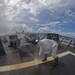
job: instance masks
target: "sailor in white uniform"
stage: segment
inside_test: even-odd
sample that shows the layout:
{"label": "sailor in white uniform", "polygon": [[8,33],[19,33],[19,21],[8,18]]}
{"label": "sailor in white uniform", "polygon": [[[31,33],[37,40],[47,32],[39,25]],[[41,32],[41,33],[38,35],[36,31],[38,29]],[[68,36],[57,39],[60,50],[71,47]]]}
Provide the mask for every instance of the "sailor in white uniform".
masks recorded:
{"label": "sailor in white uniform", "polygon": [[41,40],[37,40],[33,41],[33,44],[36,45],[37,44],[40,48],[39,52],[39,56],[43,54],[44,54],[44,59],[41,61],[46,61],[47,59],[48,54],[51,52],[53,53],[51,54],[54,59],[53,67],[54,65],[55,67],[58,63],[58,57],[56,53],[57,53],[58,46],[57,42],[53,41],[55,40],[47,39],[43,39]]}

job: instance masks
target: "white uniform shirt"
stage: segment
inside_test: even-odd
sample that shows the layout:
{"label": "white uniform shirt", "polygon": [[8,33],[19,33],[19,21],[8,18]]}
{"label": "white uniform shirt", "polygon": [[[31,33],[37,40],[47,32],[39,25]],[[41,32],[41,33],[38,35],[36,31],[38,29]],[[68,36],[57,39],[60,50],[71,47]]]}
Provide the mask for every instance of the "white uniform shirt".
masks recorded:
{"label": "white uniform shirt", "polygon": [[52,49],[54,45],[54,44],[58,44],[53,40],[47,39],[43,39],[39,41],[38,44],[40,46],[39,57],[42,53],[46,54],[50,53],[50,52]]}

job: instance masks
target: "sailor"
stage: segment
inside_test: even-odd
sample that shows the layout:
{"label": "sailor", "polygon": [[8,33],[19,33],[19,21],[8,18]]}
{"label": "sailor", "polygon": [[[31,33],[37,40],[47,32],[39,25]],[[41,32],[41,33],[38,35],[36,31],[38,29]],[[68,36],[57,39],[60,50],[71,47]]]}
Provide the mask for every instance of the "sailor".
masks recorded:
{"label": "sailor", "polygon": [[56,53],[57,53],[58,46],[57,42],[53,41],[55,40],[47,39],[44,39],[40,40],[36,40],[31,42],[35,45],[38,45],[40,48],[39,52],[39,56],[42,56],[40,55],[44,54],[44,59],[41,61],[46,61],[47,59],[48,54],[51,52],[53,52],[51,54],[54,59],[53,67],[54,65],[55,67],[58,63],[58,57]]}

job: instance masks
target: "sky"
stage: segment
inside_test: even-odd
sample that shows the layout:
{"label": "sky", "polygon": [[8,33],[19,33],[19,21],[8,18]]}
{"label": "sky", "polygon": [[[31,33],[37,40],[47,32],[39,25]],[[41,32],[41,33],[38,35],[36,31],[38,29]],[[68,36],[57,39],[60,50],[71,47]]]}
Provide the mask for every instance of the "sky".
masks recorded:
{"label": "sky", "polygon": [[0,35],[4,35],[9,33],[12,34],[10,33],[15,33],[15,31],[16,31],[20,32],[24,30],[26,32],[46,32],[57,33],[63,35],[75,37],[75,0],[0,0]]}

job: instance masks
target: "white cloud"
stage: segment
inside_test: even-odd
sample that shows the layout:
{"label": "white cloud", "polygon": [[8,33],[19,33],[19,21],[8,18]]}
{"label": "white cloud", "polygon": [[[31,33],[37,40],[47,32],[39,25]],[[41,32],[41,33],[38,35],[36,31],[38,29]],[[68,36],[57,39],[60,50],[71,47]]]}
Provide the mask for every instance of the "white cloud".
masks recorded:
{"label": "white cloud", "polygon": [[69,9],[67,10],[66,11],[65,16],[67,16],[65,19],[66,21],[71,22],[75,19],[75,12]]}
{"label": "white cloud", "polygon": [[4,5],[0,3],[0,7],[2,7]]}
{"label": "white cloud", "polygon": [[24,9],[28,10],[29,13],[36,15],[40,13],[40,11],[44,10],[45,9],[54,10],[52,9],[57,10],[59,8],[66,8],[70,5],[74,4],[75,1],[74,0],[70,1],[72,0],[32,0],[27,4],[24,2],[21,3],[24,8]]}
{"label": "white cloud", "polygon": [[48,32],[49,28],[46,26],[44,27],[42,27],[38,29],[38,32]]}
{"label": "white cloud", "polygon": [[60,0],[33,0],[35,1],[31,0],[32,1],[28,4],[25,4],[25,9],[29,10],[29,12],[35,15],[39,14],[40,12],[41,11],[45,9],[50,9],[54,8],[55,9],[58,5],[60,2]]}
{"label": "white cloud", "polygon": [[23,28],[22,27],[21,28],[22,24],[26,24],[24,28],[26,29],[24,30],[26,31],[30,31],[34,30],[27,25],[28,24],[33,24],[39,21],[39,20],[33,17],[32,15],[28,14],[25,8],[25,4],[27,3],[23,2],[21,1],[23,0],[1,0],[0,3],[0,32],[1,36],[4,32],[4,34],[8,33],[12,33],[16,31],[16,30],[20,30],[20,32]]}
{"label": "white cloud", "polygon": [[48,26],[55,27],[60,24],[60,21],[53,21],[48,23],[42,24],[38,24],[36,25],[44,26]]}
{"label": "white cloud", "polygon": [[24,31],[28,32],[32,32],[34,30],[32,28],[27,26],[26,24],[22,24],[22,27]]}
{"label": "white cloud", "polygon": [[[39,15],[41,11],[45,9],[51,10],[51,11],[55,12],[54,10],[60,11],[58,10],[62,8],[63,9],[69,8],[67,7],[75,4],[75,0],[0,0],[0,33],[4,33],[7,32],[7,34],[9,30],[9,32],[13,32],[14,30],[14,28],[19,30],[22,28],[20,28],[24,23],[25,25],[26,30],[25,28],[26,32],[27,31],[26,29],[30,30],[30,31],[34,30],[28,25],[33,25],[41,21],[36,17],[38,17],[38,13]],[[55,22],[49,22],[46,24],[42,24],[45,25],[43,26],[48,25],[44,28],[40,28],[39,30],[43,30],[45,31],[47,30],[48,32],[48,28],[47,26],[55,26],[59,24],[61,22],[57,21]],[[75,13],[70,12],[72,11],[67,11],[66,15],[67,14],[70,18],[71,17],[75,18],[74,15],[75,17]],[[65,21],[63,22],[66,22],[66,18]],[[58,15],[57,17],[59,18]]]}
{"label": "white cloud", "polygon": [[54,27],[58,25],[59,25],[60,22],[58,21],[54,22],[50,22],[44,25],[50,26],[54,26]]}
{"label": "white cloud", "polygon": [[61,35],[64,35],[62,31],[60,29],[58,30],[53,29],[49,28],[46,26],[44,27],[42,27],[38,29],[38,32],[49,33],[49,32],[52,33],[57,33]]}
{"label": "white cloud", "polygon": [[46,32],[50,33],[48,32],[53,33],[57,33],[64,36],[72,37],[73,38],[74,37],[75,39],[75,33],[73,32],[68,32],[66,31],[64,32],[59,29],[60,30],[50,29],[46,26],[47,27],[42,27],[38,29],[38,32],[44,32],[48,33]]}
{"label": "white cloud", "polygon": [[73,32],[62,32],[63,31],[59,32],[60,35],[69,36],[67,37],[75,38],[75,33]]}
{"label": "white cloud", "polygon": [[39,22],[39,20],[33,17],[30,17],[30,20],[37,22]]}

